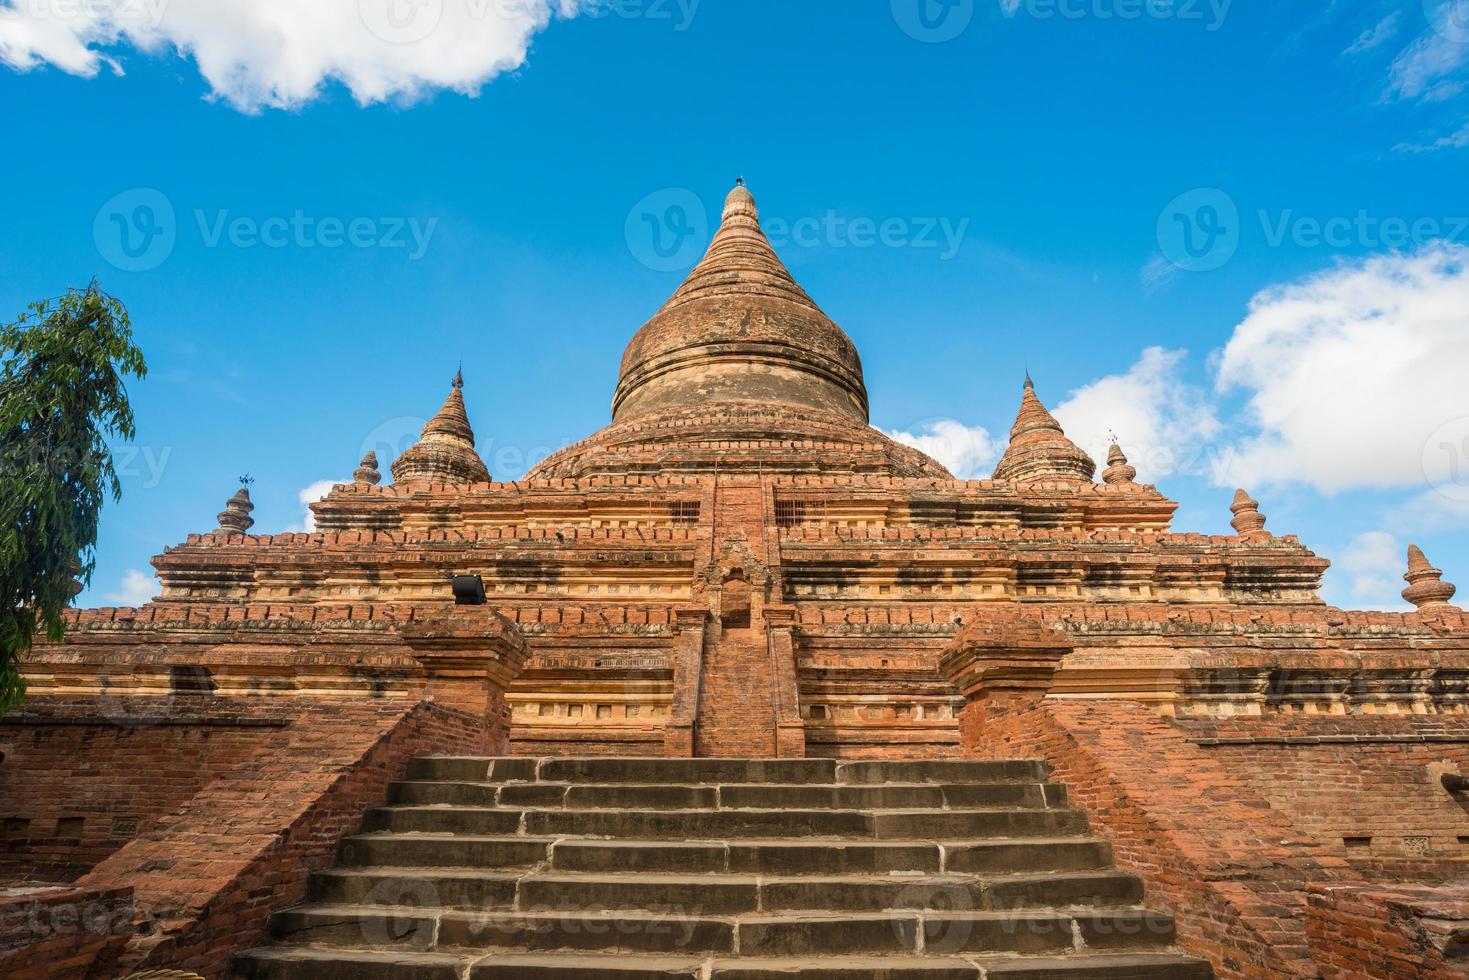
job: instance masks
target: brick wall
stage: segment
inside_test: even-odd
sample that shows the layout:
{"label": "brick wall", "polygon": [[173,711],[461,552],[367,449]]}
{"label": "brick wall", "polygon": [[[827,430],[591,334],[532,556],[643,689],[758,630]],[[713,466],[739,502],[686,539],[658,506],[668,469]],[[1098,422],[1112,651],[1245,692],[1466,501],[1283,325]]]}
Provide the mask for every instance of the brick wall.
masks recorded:
{"label": "brick wall", "polygon": [[104,975],[133,934],[134,914],[131,892],[128,888],[88,888],[64,887],[0,888],[0,975],[10,980],[54,980],[58,978]]}
{"label": "brick wall", "polygon": [[152,698],[78,698],[34,697],[0,724],[0,830],[5,842],[0,854],[0,881],[71,882],[133,838],[151,831],[158,821],[257,750],[275,727],[288,725],[295,712],[237,706],[206,697]]}
{"label": "brick wall", "polygon": [[1469,976],[1469,886],[1460,885],[1441,888],[1319,885],[1312,888],[1309,897],[1308,935],[1324,980],[1360,980],[1364,978],[1391,977],[1400,980],[1445,980]]}
{"label": "brick wall", "polygon": [[1359,716],[1269,717],[1229,721],[1184,721],[1179,727],[1202,740],[1202,750],[1228,768],[1246,776],[1252,788],[1301,830],[1353,861],[1360,873],[1376,878],[1432,876],[1460,862],[1459,872],[1469,868],[1469,801],[1445,792],[1438,780],[1443,771],[1469,772],[1469,733],[1460,717]]}
{"label": "brick wall", "polygon": [[1302,835],[1253,788],[1248,779],[1188,740],[1186,733],[1150,708],[1134,702],[1101,700],[1030,700],[982,699],[971,704],[960,719],[965,752],[978,758],[1041,757],[1054,766],[1055,778],[1070,785],[1073,803],[1089,812],[1094,830],[1112,842],[1120,866],[1145,878],[1149,900],[1174,911],[1181,942],[1189,952],[1209,958],[1219,977],[1314,976],[1305,927],[1307,886],[1346,870],[1346,862]]}
{"label": "brick wall", "polygon": [[402,775],[411,756],[456,750],[483,737],[480,721],[428,702],[322,699],[314,701],[288,728],[278,729],[255,755],[214,781],[175,813],[161,819],[153,830],[114,853],[81,879],[83,884],[132,887],[139,912],[157,922],[153,933],[133,940],[125,963],[134,968],[177,968],[214,978],[225,975],[230,952],[262,942],[269,912],[302,901],[310,872],[330,866],[341,835],[358,830],[365,809],[384,800],[389,781]]}
{"label": "brick wall", "polygon": [[[231,951],[261,942],[269,912],[302,900],[310,872],[330,865],[341,835],[357,830],[364,810],[384,800],[390,779],[399,778],[413,755],[457,751],[483,742],[486,722],[429,701],[357,698],[288,698],[229,699],[181,698],[127,698],[125,709],[104,699],[34,699],[0,731],[10,748],[0,771],[0,806],[35,825],[46,825],[77,811],[84,815],[83,837],[75,842],[38,842],[12,863],[32,869],[63,867],[81,889],[132,897],[138,926],[120,957],[121,968],[179,968],[212,978],[224,976]],[[13,957],[58,956],[44,976],[82,980],[99,939],[31,931],[13,937]],[[92,839],[85,834],[86,822],[110,829],[112,817],[124,812],[140,821],[129,840]]]}

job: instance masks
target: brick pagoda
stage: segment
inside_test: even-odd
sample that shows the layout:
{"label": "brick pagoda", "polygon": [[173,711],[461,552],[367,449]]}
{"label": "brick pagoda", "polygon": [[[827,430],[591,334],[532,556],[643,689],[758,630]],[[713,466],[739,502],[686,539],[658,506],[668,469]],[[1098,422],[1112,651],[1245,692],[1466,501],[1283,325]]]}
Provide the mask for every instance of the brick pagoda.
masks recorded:
{"label": "brick pagoda", "polygon": [[762,234],[753,196],[737,185],[704,260],[626,347],[607,428],[549,457],[520,481],[497,484],[478,455],[460,378],[384,486],[374,455],[314,507],[316,531],[253,536],[248,491],[230,498],[214,532],[192,535],[154,560],[164,591],[146,608],[75,611],[63,645],[39,644],[25,667],[31,699],[0,726],[0,811],[8,839],[0,870],[9,880],[58,884],[149,923],[148,931],[72,943],[77,961],[182,966],[219,973],[231,953],[260,941],[266,915],[296,899],[414,755],[877,760],[1041,760],[1129,871],[1176,917],[1179,944],[1222,976],[1452,976],[1469,939],[1469,894],[1454,889],[1469,858],[1469,800],[1455,776],[1469,769],[1469,624],[1441,575],[1415,547],[1404,566],[1413,613],[1350,612],[1325,605],[1318,589],[1327,564],[1292,536],[1275,534],[1244,490],[1232,502],[1234,536],[1174,531],[1175,503],[1143,483],[1115,444],[1103,470],[1064,434],[1027,377],[1008,447],[990,480],[958,481],[937,462],[871,428],[861,361],[851,340],[796,283]]}

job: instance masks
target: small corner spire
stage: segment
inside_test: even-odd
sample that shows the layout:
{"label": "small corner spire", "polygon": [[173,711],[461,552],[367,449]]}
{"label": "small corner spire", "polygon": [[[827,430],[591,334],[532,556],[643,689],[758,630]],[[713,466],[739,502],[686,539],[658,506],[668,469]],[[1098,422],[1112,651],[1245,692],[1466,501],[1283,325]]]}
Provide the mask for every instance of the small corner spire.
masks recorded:
{"label": "small corner spire", "polygon": [[1457,590],[1453,584],[1442,581],[1442,571],[1432,566],[1421,549],[1415,543],[1408,546],[1408,569],[1403,578],[1410,584],[1402,593],[1403,598],[1421,610],[1443,609],[1450,606],[1449,600],[1453,598]]}
{"label": "small corner spire", "polygon": [[396,458],[390,466],[396,482],[434,481],[463,484],[488,483],[491,475],[475,451],[475,436],[469,421],[463,395],[462,371],[456,374],[449,396],[436,414],[427,422],[417,443]]}
{"label": "small corner spire", "polygon": [[1010,433],[1010,442],[993,473],[993,479],[1017,482],[1033,482],[1044,480],[1090,483],[1096,471],[1096,464],[1082,449],[1066,437],[1063,429],[1042,403],[1035,391],[1028,367],[1020,407]]}
{"label": "small corner spire", "polygon": [[1267,540],[1273,537],[1272,533],[1265,530],[1266,519],[1259,511],[1259,502],[1251,497],[1243,488],[1237,490],[1229,510],[1235,515],[1230,524],[1244,541],[1256,541]]}
{"label": "small corner spire", "polygon": [[1116,436],[1112,433],[1107,460],[1108,464],[1102,474],[1103,481],[1108,485],[1129,484],[1134,482],[1137,475],[1137,469],[1130,465],[1127,457],[1121,448]]}
{"label": "small corner spire", "polygon": [[464,386],[464,381],[462,371],[462,360],[451,383],[453,388],[462,390]]}
{"label": "small corner spire", "polygon": [[248,474],[240,479],[241,486],[226,503],[224,511],[217,515],[218,527],[216,533],[236,534],[245,535],[255,523],[250,515],[254,508],[248,487],[255,482]]}
{"label": "small corner spire", "polygon": [[374,486],[381,482],[381,476],[377,454],[374,450],[370,450],[362,459],[358,467],[353,474],[354,483],[365,486]]}

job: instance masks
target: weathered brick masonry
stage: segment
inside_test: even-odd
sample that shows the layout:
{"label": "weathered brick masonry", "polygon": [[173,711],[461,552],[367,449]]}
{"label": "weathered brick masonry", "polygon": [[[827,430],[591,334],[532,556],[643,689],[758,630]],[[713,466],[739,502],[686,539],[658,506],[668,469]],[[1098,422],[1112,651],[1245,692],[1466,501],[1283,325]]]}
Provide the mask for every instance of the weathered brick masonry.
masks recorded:
{"label": "weathered brick masonry", "polygon": [[[216,978],[232,950],[256,942],[267,912],[291,902],[413,753],[829,757],[845,759],[1043,758],[1176,923],[1183,943],[1226,977],[1444,975],[1466,961],[1455,887],[1469,859],[1469,801],[1441,780],[1469,766],[1469,626],[1442,577],[1415,548],[1404,564],[1412,613],[1346,612],[1319,598],[1325,562],[1292,536],[1274,533],[1248,493],[1235,495],[1231,536],[1174,532],[1175,503],[1137,478],[1118,445],[1102,471],[1062,431],[1027,378],[1009,446],[992,479],[967,481],[868,426],[868,396],[856,347],[790,276],[761,233],[753,197],[737,187],[706,258],[626,348],[608,427],[547,459],[520,482],[495,483],[477,454],[460,376],[418,444],[395,461],[385,486],[374,454],[316,506],[316,532],[253,536],[248,492],[231,497],[215,531],[191,536],[154,559],[164,592],[144,609],[75,612],[65,644],[39,644],[25,668],[33,699],[0,727],[0,814],[7,838],[0,869],[11,880],[75,883],[134,903],[123,963],[186,967]],[[486,605],[456,605],[453,577],[478,577]],[[116,939],[90,946],[102,976]],[[65,976],[87,975],[80,946]]]}

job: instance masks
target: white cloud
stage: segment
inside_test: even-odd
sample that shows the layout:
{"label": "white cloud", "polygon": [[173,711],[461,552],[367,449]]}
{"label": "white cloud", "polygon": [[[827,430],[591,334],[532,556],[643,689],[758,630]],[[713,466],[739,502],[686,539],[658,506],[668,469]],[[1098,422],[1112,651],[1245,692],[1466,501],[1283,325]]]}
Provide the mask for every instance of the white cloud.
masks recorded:
{"label": "white cloud", "polygon": [[291,530],[311,532],[316,530],[315,514],[310,510],[310,504],[325,498],[336,485],[351,482],[346,480],[328,480],[316,481],[300,491],[297,499],[304,509],[304,515],[302,523],[293,527]]}
{"label": "white cloud", "polygon": [[1399,610],[1411,608],[1400,596],[1405,584],[1402,576],[1406,569],[1406,548],[1392,535],[1382,531],[1372,531],[1360,535],[1351,541],[1328,573],[1327,590],[1332,593],[1346,591],[1350,597],[1350,605],[1356,608]]}
{"label": "white cloud", "polygon": [[1430,22],[1424,32],[1396,57],[1390,69],[1389,95],[1408,100],[1441,101],[1456,94],[1463,89],[1463,82],[1454,78],[1469,62],[1469,0],[1429,0],[1424,7]]}
{"label": "white cloud", "polygon": [[0,0],[0,61],[22,71],[47,64],[76,75],[93,76],[104,64],[120,74],[126,48],[154,56],[173,54],[193,59],[217,96],[244,111],[299,106],[314,99],[328,82],[341,82],[362,105],[391,100],[412,101],[441,88],[473,95],[491,79],[524,64],[531,39],[556,14],[571,16],[583,0],[89,0]]}
{"label": "white cloud", "polygon": [[1260,432],[1238,445],[1225,476],[1246,487],[1267,483],[1304,483],[1328,493],[1353,488],[1447,487],[1451,493],[1469,490],[1469,400],[1464,383],[1469,371],[1469,248],[1440,242],[1410,254],[1386,254],[1343,265],[1304,280],[1264,290],[1252,299],[1248,317],[1237,326],[1219,361],[1219,390],[1242,390],[1248,394],[1247,412]]}
{"label": "white cloud", "polygon": [[1161,253],[1156,253],[1139,269],[1139,279],[1143,286],[1145,295],[1149,296],[1175,279],[1181,270],[1180,266],[1170,260]]}
{"label": "white cloud", "polygon": [[1000,448],[983,426],[967,426],[951,418],[940,418],[919,426],[917,432],[899,431],[885,432],[890,438],[923,452],[941,463],[958,479],[980,479],[988,477],[991,466],[998,459]]}
{"label": "white cloud", "polygon": [[1395,148],[1398,152],[1417,153],[1430,153],[1448,149],[1458,149],[1469,146],[1469,123],[1466,123],[1457,130],[1446,135],[1435,138],[1426,143],[1416,143],[1406,142],[1398,144]]}
{"label": "white cloud", "polygon": [[129,568],[124,574],[117,590],[105,594],[104,599],[120,607],[138,607],[146,604],[161,593],[161,585],[155,574]]}
{"label": "white cloud", "polygon": [[1469,500],[1445,493],[1435,489],[1416,494],[1390,509],[1385,516],[1385,524],[1402,534],[1425,534],[1469,528]]}
{"label": "white cloud", "polygon": [[1372,27],[1363,32],[1343,53],[1349,55],[1358,55],[1373,50],[1397,35],[1401,17],[1401,11],[1393,11]]}
{"label": "white cloud", "polygon": [[1071,393],[1053,412],[1070,438],[1090,454],[1103,467],[1113,432],[1139,474],[1139,480],[1149,481],[1178,472],[1201,472],[1210,458],[1209,449],[1222,428],[1202,389],[1183,380],[1180,370],[1188,351],[1149,347],[1125,374],[1106,376]]}

